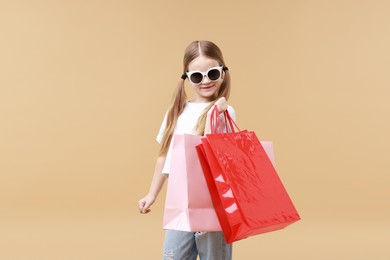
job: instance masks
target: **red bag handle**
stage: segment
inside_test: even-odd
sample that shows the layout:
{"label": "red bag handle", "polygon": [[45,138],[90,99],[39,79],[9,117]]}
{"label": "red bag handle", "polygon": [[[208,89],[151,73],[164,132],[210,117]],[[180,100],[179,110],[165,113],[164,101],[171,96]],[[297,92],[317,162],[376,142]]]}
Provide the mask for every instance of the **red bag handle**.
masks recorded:
{"label": "red bag handle", "polygon": [[[214,106],[210,119],[211,132],[212,134],[216,133],[223,132],[223,123],[219,115],[219,112],[217,106]],[[235,128],[239,131],[240,131],[239,127],[237,125],[231,117],[227,109],[224,111],[225,131],[226,133],[233,132],[235,132]]]}

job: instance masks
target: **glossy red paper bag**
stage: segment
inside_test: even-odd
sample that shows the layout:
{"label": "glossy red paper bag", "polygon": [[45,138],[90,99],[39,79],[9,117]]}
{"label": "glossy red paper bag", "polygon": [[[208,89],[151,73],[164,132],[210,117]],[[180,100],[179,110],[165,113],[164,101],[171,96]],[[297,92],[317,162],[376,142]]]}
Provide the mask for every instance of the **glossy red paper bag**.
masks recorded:
{"label": "glossy red paper bag", "polygon": [[[208,134],[197,147],[198,154],[218,218],[225,236],[226,242],[230,243],[251,236],[267,232],[279,230],[299,220],[300,217],[280,179],[272,163],[254,132],[250,131],[243,131],[227,133],[216,133],[216,128],[212,127],[213,134]],[[232,125],[231,119],[227,113],[227,121]]]}

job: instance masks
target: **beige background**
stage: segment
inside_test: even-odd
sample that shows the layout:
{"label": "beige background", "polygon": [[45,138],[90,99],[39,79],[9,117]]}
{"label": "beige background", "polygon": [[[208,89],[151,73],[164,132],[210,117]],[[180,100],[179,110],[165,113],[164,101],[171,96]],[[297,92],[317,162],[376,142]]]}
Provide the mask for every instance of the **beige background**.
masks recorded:
{"label": "beige background", "polygon": [[232,76],[232,94],[230,103],[236,108],[239,127],[254,130],[262,140],[272,140],[275,146],[277,169],[303,220],[283,230],[251,238],[235,243],[234,259],[390,259],[388,244],[390,237],[389,172],[390,140],[389,136],[390,86],[390,2],[386,0],[290,1],[129,1],[54,1],[0,0],[0,259],[159,259],[163,240],[161,225],[164,200],[164,190],[150,215],[142,216],[137,212],[136,201],[147,192],[158,150],[155,137],[181,73],[182,55],[188,43],[197,39],[212,40],[222,48]]}

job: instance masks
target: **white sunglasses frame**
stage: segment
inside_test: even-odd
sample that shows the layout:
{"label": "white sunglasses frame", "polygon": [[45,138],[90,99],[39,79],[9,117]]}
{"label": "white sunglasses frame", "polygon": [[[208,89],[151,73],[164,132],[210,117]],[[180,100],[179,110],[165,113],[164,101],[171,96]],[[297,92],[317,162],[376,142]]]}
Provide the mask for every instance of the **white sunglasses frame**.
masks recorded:
{"label": "white sunglasses frame", "polygon": [[[222,77],[222,71],[224,71],[224,66],[222,65],[220,66],[213,67],[209,69],[204,73],[200,71],[190,71],[186,72],[188,79],[192,84],[197,85],[202,84],[204,80],[204,79],[206,75],[208,79],[213,82],[213,81],[217,81],[221,79]],[[208,73],[212,70],[213,70],[216,69],[220,72],[220,75],[218,79],[212,80],[208,77]],[[190,77],[191,77],[192,73],[193,74],[195,73],[200,73],[203,77],[201,82],[197,83],[192,82]]]}

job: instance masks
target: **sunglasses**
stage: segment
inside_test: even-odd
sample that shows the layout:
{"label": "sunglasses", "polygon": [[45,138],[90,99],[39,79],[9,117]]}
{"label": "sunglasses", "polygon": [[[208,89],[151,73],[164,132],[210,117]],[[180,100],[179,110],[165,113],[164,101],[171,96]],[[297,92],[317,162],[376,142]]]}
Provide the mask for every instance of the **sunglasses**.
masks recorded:
{"label": "sunglasses", "polygon": [[194,84],[199,84],[203,82],[205,75],[211,81],[216,81],[220,79],[222,75],[222,70],[226,70],[227,68],[223,66],[219,66],[217,67],[213,67],[209,69],[206,73],[204,73],[200,71],[192,71],[186,72],[186,74],[190,81],[191,82]]}

